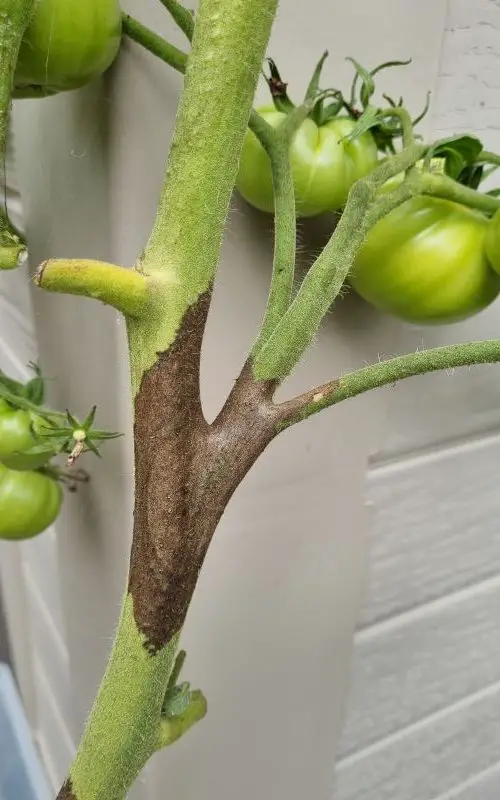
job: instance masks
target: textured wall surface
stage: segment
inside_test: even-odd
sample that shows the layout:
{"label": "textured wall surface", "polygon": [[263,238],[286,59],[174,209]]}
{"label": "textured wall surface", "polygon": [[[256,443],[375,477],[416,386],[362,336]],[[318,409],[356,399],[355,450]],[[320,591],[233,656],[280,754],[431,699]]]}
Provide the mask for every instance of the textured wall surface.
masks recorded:
{"label": "textured wall surface", "polygon": [[[475,368],[450,374],[435,375],[406,382],[391,396],[384,433],[368,479],[367,493],[372,512],[369,587],[356,640],[353,680],[334,797],[340,800],[487,800],[500,795],[500,768],[498,746],[500,734],[500,498],[497,479],[500,455],[499,370]],[[476,132],[490,150],[500,151],[500,1],[449,0],[431,127],[437,136],[449,136],[464,129]],[[429,346],[474,338],[498,336],[500,312],[498,303],[475,319],[446,329],[405,331],[408,346]]]}
{"label": "textured wall surface", "polygon": [[[352,402],[289,432],[274,444],[231,503],[209,555],[185,630],[189,676],[208,693],[211,716],[173,749],[155,758],[130,796],[142,800],[178,799],[267,800],[494,800],[500,786],[495,749],[500,733],[500,646],[496,631],[500,607],[498,505],[496,483],[499,371],[485,368],[420,379]],[[134,46],[129,45],[106,83],[70,95],[17,104],[15,115],[16,156],[34,265],[49,255],[90,256],[133,264],[151,225],[180,86],[180,78]],[[131,457],[130,439],[108,445],[104,462],[92,461],[92,485],[68,500],[54,529],[27,544],[0,547],[0,569],[14,657],[28,713],[55,788],[66,771],[107,659],[123,585],[130,537]],[[341,58],[350,54],[371,64],[412,55],[415,62],[398,76],[388,73],[384,89],[404,94],[412,108],[419,108],[428,88],[435,88],[430,128],[445,135],[463,127],[478,131],[489,147],[500,149],[500,3],[496,0],[421,0],[352,0],[332,22],[333,2],[310,0],[306,14],[300,0],[283,0],[270,50],[293,85],[302,90],[320,50],[331,44],[331,29],[344,52],[334,52],[325,72],[333,84],[345,82],[349,70]],[[97,401],[100,425],[130,431],[123,325],[113,312],[87,300],[30,293],[25,271],[0,280],[0,366],[22,377],[27,362],[41,355],[53,403],[82,414]],[[203,358],[203,397],[209,416],[215,412],[239,368],[262,312],[270,266],[270,222],[234,203]],[[469,323],[432,331],[405,327],[370,312],[361,302],[341,301],[309,356],[284,391],[299,390],[379,356],[450,341],[496,335],[499,304]],[[177,36],[158,0],[130,0],[123,5],[172,39]],[[317,248],[322,232],[309,225],[300,230],[304,247]],[[360,619],[359,608],[368,554],[372,562]],[[368,457],[375,453],[366,486]],[[340,754],[334,790],[334,760]]]}

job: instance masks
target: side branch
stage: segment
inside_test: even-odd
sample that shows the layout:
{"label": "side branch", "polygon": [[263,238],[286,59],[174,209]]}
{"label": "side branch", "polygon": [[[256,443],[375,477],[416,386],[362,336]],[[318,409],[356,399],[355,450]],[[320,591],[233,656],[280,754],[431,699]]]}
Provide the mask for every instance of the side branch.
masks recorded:
{"label": "side branch", "polygon": [[146,311],[150,297],[150,285],[148,279],[136,270],[123,268],[113,264],[93,260],[63,259],[52,259],[41,264],[34,276],[35,283],[40,287],[50,291],[84,296],[99,300],[115,308],[128,317],[141,317]]}
{"label": "side branch", "polygon": [[194,29],[194,18],[193,13],[184,6],[177,0],[159,0],[168,11],[176,23],[188,39],[190,41],[192,40]]}
{"label": "side branch", "polygon": [[278,427],[280,431],[306,419],[323,409],[363,393],[389,384],[393,384],[403,379],[431,372],[481,364],[491,364],[500,362],[500,340],[488,340],[440,347],[401,356],[366,367],[323,385],[293,399],[279,404],[280,420]]}
{"label": "side branch", "polygon": [[137,20],[124,12],[122,15],[122,30],[128,37],[145,48],[179,72],[184,73],[187,61],[187,55],[182,51],[167,41]]}
{"label": "side branch", "polygon": [[295,133],[313,107],[313,99],[296,108],[276,130],[270,125],[255,111],[251,111],[249,127],[259,140],[270,160],[274,193],[274,248],[273,269],[267,305],[262,327],[253,349],[253,356],[260,350],[286,312],[291,302],[296,258],[296,224],[295,195],[289,151]]}
{"label": "side branch", "polygon": [[[414,145],[385,161],[367,177],[356,182],[351,189],[346,206],[338,225],[325,248],[312,265],[290,307],[262,349],[254,357],[254,376],[261,380],[281,380],[290,373],[316,335],[323,318],[340,291],[353,264],[357,251],[374,219],[370,215],[377,200],[377,191],[386,180],[414,165],[426,151],[425,145]],[[391,205],[389,200],[386,208],[390,211]]]}

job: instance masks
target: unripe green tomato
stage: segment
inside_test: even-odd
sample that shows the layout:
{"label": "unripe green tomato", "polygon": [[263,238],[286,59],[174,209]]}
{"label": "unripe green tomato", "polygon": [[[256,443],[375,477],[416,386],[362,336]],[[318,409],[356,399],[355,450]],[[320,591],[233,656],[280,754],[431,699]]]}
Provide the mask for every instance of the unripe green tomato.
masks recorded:
{"label": "unripe green tomato", "polygon": [[490,221],[488,227],[485,239],[485,252],[492,267],[496,273],[500,275],[500,211],[497,211]]}
{"label": "unripe green tomato", "polygon": [[422,324],[443,324],[455,322],[469,317],[485,308],[496,298],[500,290],[500,278],[491,267],[485,253],[485,239],[490,221],[478,212],[447,200],[431,197],[417,196],[404,203],[380,220],[369,232],[357,255],[349,281],[359,295],[376,308],[411,323]]}
{"label": "unripe green tomato", "polygon": [[111,64],[117,55],[121,39],[121,12],[118,0],[38,0],[33,18],[24,35],[19,54],[15,76],[14,97],[42,96],[79,88],[101,75]]}
{"label": "unripe green tomato", "polygon": [[[338,210],[345,204],[348,193],[354,182],[372,171],[377,163],[377,146],[369,131],[352,142],[340,141],[352,131],[356,123],[348,117],[338,117],[320,126],[308,118],[301,125],[293,137],[290,149],[290,156],[295,193],[297,215],[301,217],[312,217],[328,211]],[[253,206],[268,213],[274,213],[274,200],[270,160],[254,133],[248,129],[245,137],[236,186],[243,198]],[[273,107],[263,107],[258,112],[271,127],[277,127],[286,118],[286,114],[278,111]]]}
{"label": "unripe green tomato", "polygon": [[10,270],[18,268],[23,263],[26,261],[26,249],[24,245],[0,245],[0,270]]}
{"label": "unripe green tomato", "polygon": [[0,397],[0,463],[12,470],[32,470],[40,467],[47,463],[55,453],[49,446],[40,453],[32,454],[26,452],[38,444],[32,432],[32,425],[36,420],[36,415],[21,409],[15,409]]}
{"label": "unripe green tomato", "polygon": [[60,511],[62,500],[62,491],[60,486],[55,480],[38,472],[21,472],[10,470],[0,464],[0,539],[19,540],[31,538],[41,533],[54,522]]}

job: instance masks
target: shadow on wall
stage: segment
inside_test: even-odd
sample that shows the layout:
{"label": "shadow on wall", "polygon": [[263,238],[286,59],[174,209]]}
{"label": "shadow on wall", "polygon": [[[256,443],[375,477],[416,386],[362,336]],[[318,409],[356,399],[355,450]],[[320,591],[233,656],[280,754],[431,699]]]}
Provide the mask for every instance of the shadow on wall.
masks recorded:
{"label": "shadow on wall", "polygon": [[10,656],[8,638],[3,609],[1,599],[1,590],[0,592],[0,662],[10,663]]}

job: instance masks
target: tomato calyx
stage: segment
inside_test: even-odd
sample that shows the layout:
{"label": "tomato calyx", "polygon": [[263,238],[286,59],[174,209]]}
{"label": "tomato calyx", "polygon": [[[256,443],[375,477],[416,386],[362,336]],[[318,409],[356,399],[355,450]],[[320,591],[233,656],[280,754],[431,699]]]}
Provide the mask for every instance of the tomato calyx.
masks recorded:
{"label": "tomato calyx", "polygon": [[91,452],[101,458],[101,454],[95,442],[118,438],[123,434],[93,428],[97,406],[93,406],[86,418],[81,422],[67,410],[64,424],[60,424],[50,415],[46,420],[46,424],[35,432],[42,441],[47,441],[56,448],[58,452],[68,454],[67,463],[71,467],[84,452]]}
{"label": "tomato calyx", "polygon": [[[100,457],[100,453],[96,442],[104,441],[121,437],[121,433],[107,431],[93,428],[97,407],[93,406],[86,418],[81,422],[68,411],[63,413],[42,407],[45,394],[45,383],[38,365],[30,364],[36,376],[25,385],[9,377],[0,370],[0,415],[3,410],[10,412],[27,412],[31,421],[29,428],[33,445],[22,449],[22,453],[12,453],[21,456],[28,462],[31,458],[35,462],[45,456],[47,461],[54,456],[63,453],[67,454],[67,464],[71,467],[82,454],[89,451]],[[20,469],[27,468],[21,465]]]}
{"label": "tomato calyx", "polygon": [[[394,154],[396,150],[394,140],[402,137],[403,131],[401,123],[396,116],[388,118],[384,110],[372,104],[372,98],[376,90],[375,75],[386,69],[411,64],[411,59],[404,61],[386,61],[369,71],[352,57],[346,59],[353,64],[355,72],[351,85],[348,99],[340,89],[332,87],[322,91],[320,85],[323,67],[328,56],[328,51],[324,51],[315,67],[307,89],[304,102],[312,105],[309,117],[320,127],[340,116],[347,116],[359,124],[348,137],[349,141],[353,141],[369,131],[377,145],[377,149],[383,153]],[[288,84],[282,77],[274,60],[268,57],[269,75],[264,74],[276,110],[288,114],[297,107],[288,94]],[[427,114],[429,107],[430,93],[428,93],[423,110],[411,121],[414,128]],[[404,101],[401,96],[397,102],[388,95],[383,93],[383,98],[387,101],[389,108],[403,108]]]}

